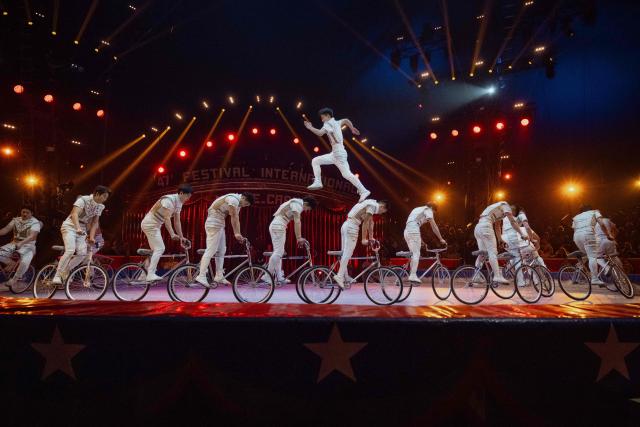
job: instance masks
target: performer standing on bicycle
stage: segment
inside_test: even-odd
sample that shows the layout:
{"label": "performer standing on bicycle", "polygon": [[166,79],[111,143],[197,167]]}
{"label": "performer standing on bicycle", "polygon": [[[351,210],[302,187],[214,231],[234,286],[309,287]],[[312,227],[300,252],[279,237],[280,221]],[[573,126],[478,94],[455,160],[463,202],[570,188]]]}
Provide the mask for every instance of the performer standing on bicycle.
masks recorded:
{"label": "performer standing on bicycle", "polygon": [[347,152],[344,147],[343,141],[342,126],[347,126],[355,136],[361,134],[353,125],[349,119],[336,120],[332,109],[328,108],[323,108],[318,113],[323,123],[322,128],[318,129],[314,128],[310,121],[305,119],[304,123],[305,127],[317,136],[327,135],[331,144],[332,152],[313,158],[312,165],[314,176],[314,182],[307,188],[311,190],[317,190],[323,188],[321,177],[321,166],[332,164],[338,168],[342,176],[348,181],[355,186],[360,197],[359,202],[364,201],[371,193],[363,185],[357,176],[352,173],[349,166]]}
{"label": "performer standing on bicycle", "polygon": [[580,213],[573,217],[572,227],[574,230],[574,242],[580,251],[586,254],[588,258],[588,265],[591,275],[591,283],[597,285],[602,286],[606,285],[598,278],[598,253],[600,242],[595,230],[596,225],[599,224],[605,237],[609,240],[614,241],[600,211],[594,209],[589,205],[582,205],[579,210]]}
{"label": "performer standing on bicycle", "polygon": [[388,212],[388,202],[384,200],[376,201],[372,199],[367,199],[358,203],[349,211],[347,219],[343,224],[341,228],[341,249],[342,253],[339,270],[335,277],[335,281],[341,289],[344,289],[344,284],[347,278],[346,276],[348,263],[355,249],[359,232],[359,226],[362,225],[362,239],[361,243],[366,246],[371,241],[375,241],[374,236],[374,226],[373,215],[382,214]]}
{"label": "performer standing on bicycle", "polygon": [[417,270],[419,262],[422,243],[422,239],[420,229],[425,222],[429,222],[434,233],[442,245],[446,246],[447,244],[443,238],[435,221],[434,214],[437,210],[437,204],[430,202],[424,206],[418,207],[412,210],[407,220],[404,235],[405,240],[411,253],[409,281],[416,283],[422,283],[417,276]]}
{"label": "performer standing on bicycle", "polygon": [[282,204],[274,214],[274,218],[269,226],[269,230],[272,242],[273,252],[269,260],[268,270],[276,281],[282,282],[286,281],[282,268],[282,258],[284,254],[287,227],[292,218],[294,221],[294,231],[298,245],[303,244],[308,241],[301,236],[301,215],[303,211],[309,211],[313,209],[317,206],[317,201],[312,197],[308,196],[303,198],[293,198]]}
{"label": "performer standing on bicycle", "polygon": [[0,290],[5,286],[11,287],[16,281],[20,280],[29,267],[36,251],[36,239],[42,227],[42,223],[33,216],[33,208],[25,205],[21,209],[21,215],[12,219],[4,228],[0,229],[0,237],[13,231],[13,238],[11,242],[0,247],[0,262],[5,265],[9,265],[13,263],[11,257],[15,251],[20,255],[19,264],[12,278],[4,284],[0,285]]}
{"label": "performer standing on bicycle", "polygon": [[[474,235],[477,241],[479,250],[487,252],[490,265],[493,272],[493,276],[492,281],[498,283],[510,283],[507,279],[503,277],[502,272],[499,267],[497,256],[498,254],[498,243],[503,244],[501,225],[504,218],[507,218],[514,230],[520,235],[523,240],[528,240],[529,237],[522,231],[513,215],[511,208],[507,202],[501,201],[488,206],[480,215],[479,221],[474,230]],[[482,267],[482,256],[479,256],[476,261],[476,268]]]}
{"label": "performer standing on bicycle", "polygon": [[201,259],[199,273],[195,280],[205,286],[209,286],[206,275],[211,259],[215,256],[216,271],[215,273],[214,282],[227,285],[231,283],[224,278],[224,256],[226,252],[225,224],[227,216],[231,216],[231,223],[234,234],[237,241],[242,242],[245,240],[240,231],[239,211],[243,207],[250,207],[254,202],[255,198],[252,193],[230,193],[217,198],[210,206],[208,210],[208,215],[205,225],[205,229],[207,237],[206,242],[206,249]]}
{"label": "performer standing on bicycle", "polygon": [[183,204],[190,199],[193,193],[192,185],[185,183],[178,186],[177,193],[163,196],[152,206],[141,222],[141,228],[147,238],[151,250],[153,251],[147,269],[146,280],[150,282],[163,279],[156,274],[157,266],[160,259],[165,250],[165,246],[162,238],[161,229],[164,224],[172,240],[179,240],[183,246],[189,241],[184,238],[181,223],[180,215]]}
{"label": "performer standing on bicycle", "polygon": [[[62,238],[65,246],[65,250],[59,261],[56,273],[52,281],[54,285],[62,285],[62,276],[66,276],[68,272],[82,261],[82,256],[86,255],[87,251],[87,242],[90,244],[95,244],[95,234],[99,224],[99,218],[105,207],[104,203],[111,194],[111,190],[105,186],[99,185],[94,190],[93,194],[78,197],[74,203],[71,213],[62,224],[61,229]],[[73,254],[81,256],[72,261]]]}

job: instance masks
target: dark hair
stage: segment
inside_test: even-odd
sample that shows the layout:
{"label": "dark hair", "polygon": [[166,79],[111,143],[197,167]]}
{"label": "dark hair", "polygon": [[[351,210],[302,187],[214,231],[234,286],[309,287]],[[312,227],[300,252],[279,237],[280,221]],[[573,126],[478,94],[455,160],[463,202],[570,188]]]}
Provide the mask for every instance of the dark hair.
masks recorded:
{"label": "dark hair", "polygon": [[520,214],[523,210],[522,206],[515,204],[510,205],[512,206],[513,214],[516,216]]}
{"label": "dark hair", "polygon": [[249,192],[244,192],[246,193],[242,193],[242,195],[249,203],[251,205],[254,203],[255,199],[255,198],[254,194]]}
{"label": "dark hair", "polygon": [[319,115],[322,115],[327,114],[331,116],[332,117],[334,117],[334,113],[332,109],[330,108],[325,107],[325,108],[320,109],[318,112]]}
{"label": "dark hair", "polygon": [[384,199],[382,200],[378,200],[378,204],[382,204],[381,203],[385,205],[386,209],[389,210],[389,208],[390,204],[389,204],[388,200],[384,200]]}
{"label": "dark hair", "polygon": [[189,194],[193,194],[193,189],[190,183],[184,183],[180,185],[179,184],[177,191],[179,193]]}
{"label": "dark hair", "polygon": [[317,201],[314,197],[310,196],[307,196],[303,198],[303,202],[308,204],[311,209],[313,209],[317,207],[318,206],[318,202]]}
{"label": "dark hair", "polygon": [[99,186],[96,186],[93,192],[94,195],[100,195],[105,194],[105,193],[110,195],[111,193],[111,189],[106,186],[101,185],[97,185]]}
{"label": "dark hair", "polygon": [[34,209],[32,205],[24,204],[23,204],[21,208],[21,210],[29,210],[32,214],[34,213]]}
{"label": "dark hair", "polygon": [[438,206],[435,202],[431,202],[431,201],[426,203],[426,206],[430,208],[434,211],[436,211],[438,210]]}
{"label": "dark hair", "polygon": [[580,206],[579,211],[580,213],[588,211],[593,210],[592,206],[588,204],[583,204],[585,205]]}

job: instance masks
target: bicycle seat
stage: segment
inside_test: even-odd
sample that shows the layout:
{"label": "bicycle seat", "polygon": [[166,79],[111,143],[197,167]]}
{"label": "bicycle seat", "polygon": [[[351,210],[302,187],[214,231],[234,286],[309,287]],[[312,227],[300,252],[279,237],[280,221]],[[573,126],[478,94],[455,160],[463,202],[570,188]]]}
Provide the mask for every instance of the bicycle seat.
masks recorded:
{"label": "bicycle seat", "polygon": [[402,257],[409,258],[412,256],[412,252],[408,251],[400,251],[395,253],[397,257]]}
{"label": "bicycle seat", "polygon": [[488,256],[488,252],[483,250],[479,250],[477,251],[473,251],[472,254],[474,256],[481,256],[486,257]]}
{"label": "bicycle seat", "polygon": [[570,258],[577,258],[579,259],[585,256],[585,254],[580,251],[575,251],[573,252],[568,254],[567,257]]}
{"label": "bicycle seat", "polygon": [[438,248],[436,249],[426,249],[427,252],[436,253],[441,253],[447,251],[447,248]]}
{"label": "bicycle seat", "polygon": [[54,245],[53,247],[52,245],[52,250],[57,251],[63,252],[65,250],[64,246],[58,245]]}
{"label": "bicycle seat", "polygon": [[[262,253],[264,254],[262,255],[267,256],[271,256],[273,253],[273,251],[266,251]],[[284,251],[283,256],[285,256],[286,258],[287,254],[286,251],[285,253]]]}
{"label": "bicycle seat", "polygon": [[507,252],[503,252],[503,253],[498,254],[497,258],[501,260],[509,260],[515,258],[515,256]]}
{"label": "bicycle seat", "polygon": [[148,256],[152,254],[154,252],[150,249],[142,248],[138,248],[140,249],[137,249],[137,254],[143,256]]}
{"label": "bicycle seat", "polygon": [[327,255],[332,256],[342,256],[342,251],[327,251]]}
{"label": "bicycle seat", "polygon": [[203,253],[207,250],[205,249],[199,249],[195,252],[200,255],[205,254]]}

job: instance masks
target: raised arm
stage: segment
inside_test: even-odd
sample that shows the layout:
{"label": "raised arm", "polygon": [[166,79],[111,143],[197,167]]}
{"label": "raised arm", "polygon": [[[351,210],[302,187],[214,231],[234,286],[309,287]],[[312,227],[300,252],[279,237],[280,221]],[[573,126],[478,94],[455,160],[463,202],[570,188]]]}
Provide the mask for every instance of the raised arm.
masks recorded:
{"label": "raised arm", "polygon": [[352,122],[348,119],[341,119],[340,122],[340,126],[346,125],[355,136],[360,135],[360,131],[356,128],[355,127]]}
{"label": "raised arm", "polygon": [[305,127],[313,133],[318,136],[322,136],[326,134],[327,133],[325,129],[324,128],[318,129],[314,128],[310,121],[305,121],[304,123]]}

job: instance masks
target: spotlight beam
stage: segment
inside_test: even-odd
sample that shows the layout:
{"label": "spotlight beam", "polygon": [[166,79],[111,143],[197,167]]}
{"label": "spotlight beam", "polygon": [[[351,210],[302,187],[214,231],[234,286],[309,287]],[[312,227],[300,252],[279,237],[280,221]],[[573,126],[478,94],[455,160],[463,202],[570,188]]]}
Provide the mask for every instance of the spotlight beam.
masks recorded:
{"label": "spotlight beam", "polygon": [[451,76],[452,80],[455,80],[455,70],[453,58],[453,50],[452,39],[449,24],[449,19],[448,8],[446,0],[442,0],[441,5],[442,3],[442,8],[445,26],[447,40],[447,44],[448,56],[450,68]]}
{"label": "spotlight beam", "polygon": [[249,107],[245,113],[240,125],[236,133],[235,143],[234,141],[227,151],[223,160],[221,167],[224,168],[227,166],[231,159],[235,150],[237,144],[239,143],[240,137],[243,131],[249,116],[253,110],[253,106],[249,106]]}
{"label": "spotlight beam", "polygon": [[[294,137],[294,138],[298,138],[299,137],[290,123],[282,111],[278,106],[276,110],[279,115],[282,119],[289,130]],[[311,161],[311,156],[304,144],[298,144],[309,161],[310,159]]]}
{"label": "spotlight beam", "polygon": [[109,43],[121,32],[136,18],[147,8],[151,1],[147,1],[146,3],[141,6],[136,8],[135,12],[132,14],[121,24],[105,39]]}
{"label": "spotlight beam", "polygon": [[137,166],[148,154],[158,143],[165,135],[170,129],[170,127],[166,127],[164,131],[159,134],[143,151],[113,182],[108,186],[114,190],[119,187]]}
{"label": "spotlight beam", "polygon": [[106,157],[100,160],[87,169],[86,171],[73,179],[73,181],[77,184],[82,182],[102,169],[107,165],[113,161],[125,152],[130,149],[140,141],[147,136],[143,134],[138,137],[110,154]]}
{"label": "spotlight beam", "polygon": [[382,156],[408,171],[423,179],[428,181],[433,184],[437,183],[433,179],[423,174],[419,170],[415,169],[378,148],[372,151],[374,151],[378,154]]}
{"label": "spotlight beam", "polygon": [[397,170],[397,168],[391,167],[387,161],[381,156],[376,153],[376,150],[370,149],[365,151],[381,164],[381,165],[397,178],[404,183],[405,186],[409,187],[416,193],[421,193],[421,188],[415,184],[416,183],[410,180],[404,175]]}
{"label": "spotlight beam", "polygon": [[403,9],[399,1],[400,0],[395,0],[395,5],[402,20],[413,42],[421,56],[429,73],[429,76],[433,79],[434,83],[437,79],[429,62],[426,57],[425,53],[420,44]]}
{"label": "spotlight beam", "polygon": [[79,42],[81,39],[98,5],[99,1],[100,0],[93,0],[90,6],[83,22],[77,35],[74,40],[75,42]]}
{"label": "spotlight beam", "polygon": [[526,9],[526,6],[523,5],[517,15],[512,26],[511,27],[507,35],[503,41],[498,51],[494,60],[493,61],[489,70],[493,70],[504,51],[506,47],[513,37],[515,31],[523,16]]}
{"label": "spotlight beam", "polygon": [[530,47],[530,46],[543,30],[546,29],[550,20],[555,14],[558,8],[561,4],[563,0],[558,0],[554,5],[551,11],[540,25],[535,32],[527,42],[522,48],[521,50],[512,62],[511,61],[510,67],[514,67],[519,60]]}
{"label": "spotlight beam", "polygon": [[481,23],[479,27],[478,34],[476,38],[473,56],[471,63],[470,74],[473,75],[475,71],[476,67],[476,63],[479,58],[481,48],[486,34],[486,30],[488,26],[490,20],[490,16],[493,3],[493,0],[485,0],[483,11],[484,18],[481,19]]}
{"label": "spotlight beam", "polygon": [[222,108],[219,113],[214,122],[207,135],[205,139],[201,145],[197,153],[187,170],[189,172],[191,172],[198,162],[204,151],[206,142],[209,141],[212,135],[216,129],[222,117],[226,110]]}

